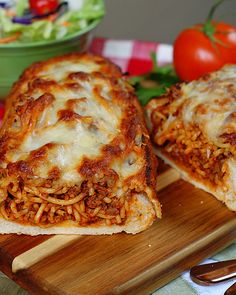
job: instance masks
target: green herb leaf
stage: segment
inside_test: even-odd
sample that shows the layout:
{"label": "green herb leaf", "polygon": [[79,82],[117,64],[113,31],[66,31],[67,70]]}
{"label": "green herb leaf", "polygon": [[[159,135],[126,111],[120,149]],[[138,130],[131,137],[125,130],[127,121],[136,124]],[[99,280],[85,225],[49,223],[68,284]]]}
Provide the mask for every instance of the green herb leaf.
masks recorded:
{"label": "green herb leaf", "polygon": [[159,66],[157,64],[157,60],[155,52],[151,52],[151,57],[153,64],[152,71],[146,74],[138,76],[134,76],[129,78],[129,82],[134,86],[137,95],[141,105],[145,106],[152,98],[160,96],[166,93],[167,89],[172,85],[177,83],[179,80],[174,70],[173,65],[167,64],[169,65]]}
{"label": "green herb leaf", "polygon": [[136,90],[136,91],[138,98],[141,104],[141,105],[145,106],[150,100],[152,98],[163,95],[166,91],[166,89],[157,87],[158,88],[143,88],[141,87]]}
{"label": "green herb leaf", "polygon": [[153,67],[152,71],[154,72],[158,72],[159,68],[158,67],[157,60],[157,56],[156,52],[151,52],[150,56],[151,56],[152,61],[153,65]]}

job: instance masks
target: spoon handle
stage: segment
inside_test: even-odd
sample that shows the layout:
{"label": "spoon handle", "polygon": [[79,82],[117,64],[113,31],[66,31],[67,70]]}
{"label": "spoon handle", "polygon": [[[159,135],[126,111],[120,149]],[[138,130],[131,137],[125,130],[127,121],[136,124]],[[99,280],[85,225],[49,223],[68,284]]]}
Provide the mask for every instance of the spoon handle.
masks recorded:
{"label": "spoon handle", "polygon": [[231,260],[213,263],[201,265],[196,266],[191,269],[190,272],[191,279],[195,282],[202,285],[209,285],[217,283],[234,278],[235,276],[236,278],[236,258],[235,260]]}
{"label": "spoon handle", "polygon": [[235,283],[230,287],[228,288],[224,294],[225,295],[236,295],[236,283]]}

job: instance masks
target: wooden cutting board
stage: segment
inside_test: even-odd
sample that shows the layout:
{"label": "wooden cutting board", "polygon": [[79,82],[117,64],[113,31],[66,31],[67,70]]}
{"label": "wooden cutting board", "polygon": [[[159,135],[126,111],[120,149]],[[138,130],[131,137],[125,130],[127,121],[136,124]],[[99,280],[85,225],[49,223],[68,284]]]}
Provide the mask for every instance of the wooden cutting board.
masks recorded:
{"label": "wooden cutting board", "polygon": [[111,236],[41,236],[35,237],[11,235],[0,235],[0,269],[32,294],[69,295],[136,294],[148,294],[157,289],[176,277],[183,271],[215,253],[232,242],[236,237],[236,218],[235,213],[231,212],[222,204],[210,195],[179,179],[179,175],[172,169],[164,167],[158,178],[159,199],[163,205],[163,219],[154,223],[148,230],[136,235],[118,234]]}

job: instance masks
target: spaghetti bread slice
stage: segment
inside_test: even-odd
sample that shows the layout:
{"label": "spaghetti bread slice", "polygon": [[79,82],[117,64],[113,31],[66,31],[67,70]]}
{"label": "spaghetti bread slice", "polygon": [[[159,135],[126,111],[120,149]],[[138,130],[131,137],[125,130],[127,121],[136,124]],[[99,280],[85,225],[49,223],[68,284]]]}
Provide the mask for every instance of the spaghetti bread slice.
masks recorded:
{"label": "spaghetti bread slice", "polygon": [[13,88],[6,102],[6,111],[0,133],[0,233],[20,233],[33,235],[42,234],[110,234],[123,231],[134,234],[148,228],[157,217],[161,217],[161,212],[155,189],[156,179],[156,159],[153,153],[141,110],[132,88],[123,78],[119,68],[104,58],[87,54],[71,54],[35,64],[26,70]]}
{"label": "spaghetti bread slice", "polygon": [[183,83],[172,87],[165,96],[153,100],[147,105],[146,112],[146,116],[149,128],[159,156],[181,173],[182,177],[196,186],[209,192],[227,205],[229,209],[236,211],[236,65],[227,65],[220,70],[207,75],[198,80],[187,83]]}

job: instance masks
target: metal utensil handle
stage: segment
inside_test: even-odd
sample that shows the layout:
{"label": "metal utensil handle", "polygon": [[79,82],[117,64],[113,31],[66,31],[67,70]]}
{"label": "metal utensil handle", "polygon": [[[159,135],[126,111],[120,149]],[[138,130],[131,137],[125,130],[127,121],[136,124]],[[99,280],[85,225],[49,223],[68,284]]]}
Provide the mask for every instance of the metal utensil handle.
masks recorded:
{"label": "metal utensil handle", "polygon": [[228,288],[224,294],[225,295],[236,295],[236,283],[235,283],[230,287]]}
{"label": "metal utensil handle", "polygon": [[200,284],[205,285],[209,285],[217,283],[231,279],[235,277],[236,277],[236,260],[229,260],[227,261],[219,262],[201,265],[193,267],[190,271],[190,275],[192,280],[197,283]]}

